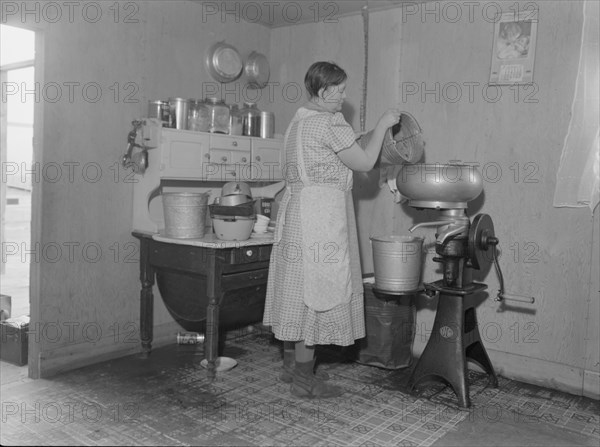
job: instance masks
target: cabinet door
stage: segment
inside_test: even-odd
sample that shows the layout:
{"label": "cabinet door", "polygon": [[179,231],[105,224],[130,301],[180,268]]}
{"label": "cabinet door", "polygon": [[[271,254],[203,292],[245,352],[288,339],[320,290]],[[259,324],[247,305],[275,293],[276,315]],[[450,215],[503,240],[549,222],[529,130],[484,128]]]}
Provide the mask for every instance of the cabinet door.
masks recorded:
{"label": "cabinet door", "polygon": [[208,162],[209,135],[196,132],[171,129],[162,129],[160,167],[160,177],[168,179],[200,179],[205,177],[205,172]]}
{"label": "cabinet door", "polygon": [[252,139],[251,179],[255,180],[268,181],[278,181],[283,179],[284,173],[284,165],[285,161],[283,147],[283,139]]}

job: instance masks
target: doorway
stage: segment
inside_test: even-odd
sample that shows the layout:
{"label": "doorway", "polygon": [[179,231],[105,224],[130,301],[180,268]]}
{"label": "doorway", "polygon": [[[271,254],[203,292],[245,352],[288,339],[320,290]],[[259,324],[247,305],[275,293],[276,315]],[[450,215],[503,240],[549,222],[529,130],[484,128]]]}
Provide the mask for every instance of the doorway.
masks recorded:
{"label": "doorway", "polygon": [[32,199],[33,191],[39,181],[34,153],[34,108],[37,100],[36,93],[36,32],[29,30],[0,24],[0,75],[2,94],[0,121],[2,178],[1,183],[1,261],[0,310],[2,319],[9,318],[18,322],[28,321],[30,313],[30,281],[31,261],[35,259],[32,241]]}

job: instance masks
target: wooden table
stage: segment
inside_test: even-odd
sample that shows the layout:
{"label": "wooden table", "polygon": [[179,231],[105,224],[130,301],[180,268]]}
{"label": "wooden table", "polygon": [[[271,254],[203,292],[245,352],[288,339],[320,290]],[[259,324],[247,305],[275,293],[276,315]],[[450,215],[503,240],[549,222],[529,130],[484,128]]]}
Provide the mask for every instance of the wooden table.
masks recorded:
{"label": "wooden table", "polygon": [[252,324],[262,319],[270,255],[273,242],[272,234],[261,235],[242,242],[217,240],[213,233],[196,240],[170,239],[154,234],[135,230],[131,233],[140,241],[140,335],[143,353],[149,355],[152,347],[153,333],[153,285],[157,282],[164,302],[170,312],[184,329],[200,321],[205,322],[206,333],[205,344],[205,355],[208,363],[207,375],[210,380],[216,377],[215,361],[218,356],[220,327],[224,322],[226,326],[237,326]]}

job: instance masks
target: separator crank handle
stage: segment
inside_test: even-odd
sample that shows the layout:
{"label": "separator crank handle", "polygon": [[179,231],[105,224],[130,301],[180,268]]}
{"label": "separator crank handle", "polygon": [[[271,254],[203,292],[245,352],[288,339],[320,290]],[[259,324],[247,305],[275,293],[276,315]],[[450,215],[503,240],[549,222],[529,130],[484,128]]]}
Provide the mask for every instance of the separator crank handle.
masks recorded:
{"label": "separator crank handle", "polygon": [[534,297],[520,295],[503,293],[499,293],[498,296],[498,300],[501,301],[505,300],[507,301],[511,301],[522,302],[532,304],[536,301]]}

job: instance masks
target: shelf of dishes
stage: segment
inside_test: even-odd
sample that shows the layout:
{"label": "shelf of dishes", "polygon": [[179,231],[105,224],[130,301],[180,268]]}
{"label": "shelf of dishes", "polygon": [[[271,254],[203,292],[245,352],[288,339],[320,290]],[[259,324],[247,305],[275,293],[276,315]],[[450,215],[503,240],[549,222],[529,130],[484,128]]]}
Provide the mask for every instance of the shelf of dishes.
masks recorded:
{"label": "shelf of dishes", "polygon": [[155,148],[159,148],[157,160],[160,179],[178,179],[224,181],[278,181],[284,179],[284,162],[283,139],[279,136],[272,138],[248,137],[182,130],[163,127],[157,119],[144,119],[141,133],[142,145],[153,152]]}
{"label": "shelf of dishes", "polygon": [[176,98],[171,98],[167,101],[157,100],[149,100],[147,117],[157,119],[162,122],[163,127],[200,132],[267,138],[274,138],[274,113],[266,111],[261,111],[254,102],[245,102],[241,108],[236,104],[226,104],[224,100],[214,97],[208,97],[203,100]]}

